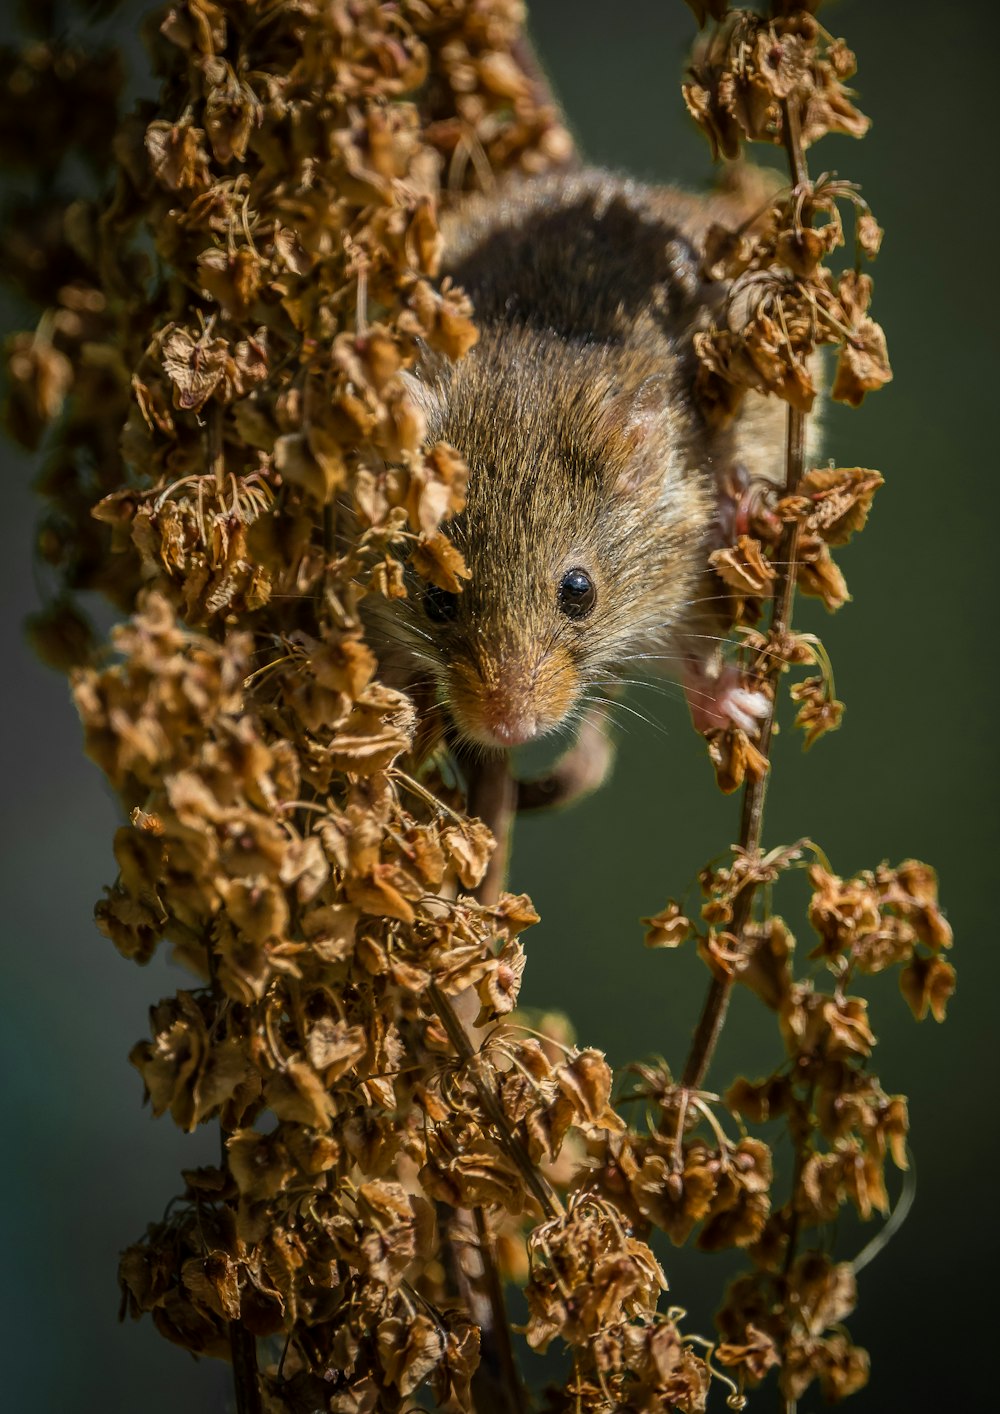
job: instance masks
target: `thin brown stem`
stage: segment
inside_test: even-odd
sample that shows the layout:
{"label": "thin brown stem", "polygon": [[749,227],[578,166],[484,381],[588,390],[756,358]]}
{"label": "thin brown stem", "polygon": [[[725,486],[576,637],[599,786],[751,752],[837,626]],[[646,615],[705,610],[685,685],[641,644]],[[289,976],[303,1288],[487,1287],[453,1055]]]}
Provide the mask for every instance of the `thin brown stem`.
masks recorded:
{"label": "thin brown stem", "polygon": [[[732,986],[732,978],[712,979],[682,1074],[682,1086],[691,1089],[701,1088],[724,1024]],[[786,526],[778,552],[779,575],[774,594],[771,621],[772,634],[780,638],[790,626],[796,579],[800,525],[796,521]],[[739,847],[752,855],[760,848],[769,771],[747,781],[743,791]],[[786,424],[785,493],[793,495],[804,473],[805,447],[805,414],[789,405]],[[785,134],[791,172],[796,185],[808,182],[808,174],[801,143],[798,114],[792,106],[785,105]],[[736,897],[730,931],[741,942],[750,919],[757,883],[748,883]],[[769,762],[777,692],[773,692],[771,707],[761,726],[757,747]],[[780,660],[774,659],[765,677],[774,689],[781,671]]]}
{"label": "thin brown stem", "polygon": [[468,769],[468,813],[481,819],[490,829],[496,841],[496,848],[485,874],[476,891],[476,898],[480,903],[491,905],[497,902],[506,885],[513,825],[517,806],[517,784],[510,772],[508,752],[475,761]]}
{"label": "thin brown stem", "polygon": [[526,1414],[528,1404],[515,1360],[503,1288],[484,1211],[481,1207],[475,1207],[473,1213],[482,1268],[483,1293],[488,1307],[488,1320],[481,1322],[480,1362],[472,1382],[472,1392],[477,1414]]}
{"label": "thin brown stem", "polygon": [[547,1219],[557,1217],[561,1207],[555,1194],[537,1168],[526,1149],[512,1129],[489,1079],[485,1074],[481,1057],[472,1044],[466,1030],[447,996],[434,983],[428,989],[430,1001],[444,1026],[450,1042],[468,1069],[485,1113],[501,1146],[518,1169]]}
{"label": "thin brown stem", "polygon": [[[797,1200],[798,1192],[808,1155],[806,1148],[813,1123],[812,1111],[816,1090],[815,1079],[810,1086],[803,1109],[796,1119],[794,1110],[789,1121],[791,1134],[795,1147],[795,1156],[789,1203],[789,1220],[781,1276],[784,1287],[782,1299],[786,1312],[792,1307],[789,1298],[789,1276],[795,1261],[801,1224],[801,1216]],[[781,1392],[779,1387],[779,1414],[795,1414],[798,1401]],[[791,1333],[786,1329],[782,1357],[784,1363]]]}
{"label": "thin brown stem", "polygon": [[784,141],[792,178],[797,187],[809,183],[808,170],[801,138],[800,114],[797,107],[786,102],[782,104]]}
{"label": "thin brown stem", "polygon": [[[263,1414],[255,1336],[237,1319],[229,1322],[228,1330],[237,1414]],[[217,976],[217,961],[210,930],[204,937],[210,981],[216,1006],[221,1007],[225,1000]],[[224,1173],[229,1171],[227,1136],[228,1132],[220,1117],[219,1130],[220,1152],[220,1166]]]}
{"label": "thin brown stem", "polygon": [[229,1322],[230,1347],[233,1367],[237,1414],[263,1414],[263,1409],[258,1374],[256,1340],[253,1334],[238,1320]]}
{"label": "thin brown stem", "polygon": [[209,468],[214,477],[217,490],[221,494],[225,485],[225,462],[223,429],[224,407],[218,403],[214,403],[209,410],[207,421],[208,452]]}
{"label": "thin brown stem", "polygon": [[[474,1208],[473,1215],[479,1239],[479,1248],[488,1304],[480,1321],[483,1360],[493,1368],[493,1381],[485,1375],[477,1380],[474,1393],[477,1414],[523,1414],[525,1395],[517,1371],[510,1340],[510,1330],[500,1278],[482,1209]],[[512,1129],[466,1028],[450,1001],[435,984],[429,990],[430,998],[454,1048],[465,1064],[476,1088],[483,1109],[501,1146],[514,1163],[547,1219],[554,1218],[559,1210],[558,1200]]]}
{"label": "thin brown stem", "polygon": [[783,1276],[787,1279],[795,1260],[800,1227],[800,1214],[797,1203],[798,1188],[801,1182],[805,1159],[804,1151],[800,1146],[796,1151],[791,1191],[789,1222],[782,1268]]}
{"label": "thin brown stem", "polygon": [[[516,1367],[502,1284],[484,1210],[476,1206],[471,1212],[478,1240],[482,1287],[477,1323],[480,1327],[480,1363],[473,1381],[472,1391],[476,1414],[526,1414],[525,1392]],[[487,824],[496,841],[496,848],[475,895],[480,904],[495,905],[506,886],[512,832],[517,805],[517,784],[511,774],[507,752],[467,764],[468,789],[467,810]],[[475,1057],[478,1039],[471,1013],[464,1017],[452,1011],[468,1045],[470,1055]],[[473,1070],[481,1097],[486,1089],[492,1097],[493,1092],[488,1080],[478,1072],[478,1059]],[[512,1133],[502,1140],[509,1154],[515,1139]],[[511,1154],[521,1171],[526,1172],[520,1156]],[[449,1019],[439,1010],[450,1036]],[[530,1158],[525,1152],[522,1157],[530,1164]],[[473,992],[468,1000],[477,1000]]]}

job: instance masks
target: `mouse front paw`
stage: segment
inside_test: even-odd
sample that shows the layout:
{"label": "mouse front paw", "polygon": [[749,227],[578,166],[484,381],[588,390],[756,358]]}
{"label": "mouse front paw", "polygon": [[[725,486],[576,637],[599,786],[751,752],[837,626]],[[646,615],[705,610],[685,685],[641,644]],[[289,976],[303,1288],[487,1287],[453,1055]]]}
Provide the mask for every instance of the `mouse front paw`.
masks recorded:
{"label": "mouse front paw", "polygon": [[684,687],[695,729],[703,734],[720,729],[737,728],[752,737],[756,736],[761,722],[768,714],[771,705],[768,695],[763,691],[749,686],[737,667],[730,664],[724,665],[717,674],[712,674],[701,664],[689,663],[685,672]]}
{"label": "mouse front paw", "polygon": [[767,716],[770,706],[770,702],[766,694],[762,691],[741,686],[734,686],[722,694],[718,705],[720,713],[726,720],[724,724],[738,727],[751,735],[756,733],[761,721]]}

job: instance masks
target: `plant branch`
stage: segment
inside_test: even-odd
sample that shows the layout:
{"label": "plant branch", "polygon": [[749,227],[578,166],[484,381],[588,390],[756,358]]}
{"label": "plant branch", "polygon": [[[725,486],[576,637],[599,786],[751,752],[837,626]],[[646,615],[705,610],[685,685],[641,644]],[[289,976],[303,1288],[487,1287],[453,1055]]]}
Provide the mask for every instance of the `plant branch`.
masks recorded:
{"label": "plant branch", "polygon": [[263,1414],[257,1363],[256,1338],[238,1319],[229,1323],[230,1348],[234,1375],[237,1414]]}
{"label": "plant branch", "polygon": [[216,489],[221,494],[225,485],[225,466],[223,426],[224,408],[220,403],[212,403],[207,419],[208,455],[209,468],[215,480]]}
{"label": "plant branch", "polygon": [[468,1069],[485,1113],[495,1131],[499,1143],[520,1172],[547,1219],[555,1218],[561,1209],[558,1200],[530,1157],[526,1149],[512,1129],[489,1080],[483,1072],[482,1062],[451,1002],[435,983],[428,987],[429,998],[443,1025],[454,1048]]}
{"label": "plant branch", "polygon": [[[691,1044],[681,1082],[688,1089],[700,1088],[706,1075],[726,1017],[733,978],[713,978]],[[790,626],[797,570],[797,557],[800,528],[798,521],[786,526],[778,552],[779,575],[775,590],[771,620],[771,633],[781,638]],[[760,848],[769,769],[748,780],[743,792],[739,847],[752,855]],[[805,414],[790,405],[787,410],[784,494],[793,495],[804,473],[805,449]],[[802,147],[798,112],[787,103],[783,106],[786,147],[793,179],[797,185],[808,182],[808,172]],[[757,883],[749,882],[736,897],[730,932],[741,942],[750,919]],[[761,725],[757,747],[769,762],[777,697],[776,691],[771,694],[771,707]],[[775,690],[783,665],[775,658],[764,676]]]}
{"label": "plant branch", "polygon": [[[257,1357],[256,1337],[237,1319],[228,1322],[228,1330],[237,1414],[263,1414]],[[207,962],[213,996],[216,1006],[220,1008],[225,1005],[225,998],[217,978],[217,958],[213,945],[211,931],[207,930],[204,936]],[[230,1172],[227,1142],[227,1129],[219,1117],[220,1165],[224,1172]]]}
{"label": "plant branch", "polygon": [[495,1258],[495,1253],[484,1210],[480,1205],[472,1210],[481,1265],[482,1298],[486,1307],[485,1318],[480,1320],[480,1363],[473,1377],[472,1390],[476,1414],[527,1414],[528,1407],[525,1391],[516,1364],[502,1282]]}
{"label": "plant branch", "polygon": [[[476,1414],[526,1414],[525,1392],[517,1370],[503,1288],[483,1208],[478,1205],[472,1209],[481,1268],[482,1291],[478,1294],[481,1357],[472,1388]],[[484,821],[496,840],[496,848],[474,897],[487,907],[497,902],[506,885],[512,831],[517,805],[517,784],[510,772],[508,753],[464,763],[468,780],[467,813]],[[471,1013],[463,1017],[453,1010],[454,1017],[465,1036],[472,1056],[477,1055],[478,1039]],[[478,1057],[472,1069],[481,1098],[486,1088],[492,1097],[492,1086],[478,1071]],[[502,1141],[509,1154],[515,1139],[511,1133]],[[451,1037],[449,1019],[439,1007],[439,1013]],[[521,1171],[526,1172],[519,1156],[511,1154]],[[477,1001],[474,991],[468,999]]]}
{"label": "plant branch", "polygon": [[488,826],[496,841],[496,848],[481,882],[475,892],[476,901],[486,905],[496,904],[506,885],[513,825],[517,806],[517,784],[510,772],[509,755],[504,752],[467,765],[468,786],[467,799],[468,814],[479,818]]}

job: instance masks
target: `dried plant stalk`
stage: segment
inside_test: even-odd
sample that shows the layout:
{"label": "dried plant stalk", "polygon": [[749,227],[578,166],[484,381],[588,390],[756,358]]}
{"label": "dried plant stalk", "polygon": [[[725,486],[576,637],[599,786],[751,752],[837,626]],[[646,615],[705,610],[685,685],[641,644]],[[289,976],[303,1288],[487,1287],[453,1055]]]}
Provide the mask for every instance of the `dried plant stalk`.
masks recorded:
{"label": "dried plant stalk", "polygon": [[[405,598],[420,577],[456,591],[466,571],[446,525],[464,503],[467,469],[451,447],[432,444],[403,377],[422,344],[459,359],[478,337],[467,298],[438,280],[440,204],[504,172],[539,173],[573,161],[572,146],[523,37],[518,0],[360,0],[351,6],[182,0],[150,24],[160,99],[119,120],[116,58],[44,43],[10,56],[5,136],[17,132],[27,105],[51,116],[31,154],[39,187],[5,237],[5,270],[45,312],[9,349],[11,431],[45,453],[42,553],[60,587],[33,629],[41,651],[70,672],[90,754],[117,788],[128,818],[113,840],[119,876],[97,908],[98,925],[126,957],[145,963],[165,937],[198,981],[151,1009],[151,1035],[131,1052],[153,1110],[186,1128],[219,1124],[221,1162],[189,1172],[170,1213],[121,1255],[123,1306],[193,1353],[231,1361],[239,1411],[526,1408],[501,1300],[504,1277],[524,1284],[529,1349],[564,1343],[571,1372],[547,1397],[549,1410],[703,1410],[715,1380],[734,1409],[774,1369],[786,1410],[816,1381],[831,1399],[860,1388],[868,1367],[841,1324],[856,1302],[855,1268],[810,1240],[848,1202],[865,1218],[888,1209],[884,1162],[906,1167],[906,1100],[884,1092],[868,1063],[875,1041],[857,979],[895,965],[913,1013],[941,1018],[954,981],[933,870],[913,860],[840,879],[811,841],[764,849],[762,828],[774,709],[755,738],[736,728],[707,733],[719,785],[744,791],[739,843],[727,864],[705,870],[700,924],[672,902],[648,922],[647,943],[670,949],[694,936],[713,978],[679,1084],[663,1064],[638,1065],[617,1109],[603,1054],[521,1026],[513,1015],[526,958],[518,935],[537,920],[529,900],[505,891],[504,858],[516,792],[503,761],[469,771],[467,799],[448,781],[414,701],[379,682],[361,617],[364,597]],[[730,419],[749,389],[789,403],[784,489],[748,501],[737,542],[711,558],[731,608],[743,674],[775,703],[788,668],[819,669],[791,689],[808,745],[841,719],[823,646],[791,627],[796,586],[838,608],[847,591],[830,551],[863,527],[880,475],[862,468],[806,468],[805,422],[816,396],[815,347],[839,346],[831,397],[856,404],[891,376],[861,260],[876,254],[882,233],[852,183],[808,176],[804,152],[827,131],[865,132],[848,88],[854,55],[818,25],[811,5],[730,11],[712,1],[691,6],[709,29],[683,88],[716,153],[734,158],[747,139],[784,144],[792,177],[741,230],[709,232],[704,267],[724,288],[720,325],[698,335],[699,393],[707,419]],[[649,1240],[655,1232],[708,1250],[743,1248],[752,1266],[728,1291],[715,1344],[684,1332]],[[776,1020],[783,1056],[769,1077],[735,1079],[721,1101],[702,1089],[734,982],[750,987]],[[809,857],[810,923],[833,990],[794,975],[790,930],[770,909],[771,886]],[[115,190],[70,205],[54,181],[75,135],[101,171],[114,137]],[[124,615],[109,644],[99,644],[75,596],[100,589]],[[771,1149],[751,1129],[781,1117],[790,1135],[794,1169],[776,1195]],[[836,276],[825,262],[843,242],[842,207],[854,211],[856,263]],[[473,1384],[483,1331],[488,1377]]]}
{"label": "dried plant stalk", "polygon": [[[682,1086],[696,1091],[702,1085],[724,1023],[733,977],[726,975],[712,979],[682,1075]],[[795,518],[787,524],[778,546],[778,565],[770,624],[771,639],[784,640],[790,632],[801,522]],[[764,811],[769,772],[766,768],[751,775],[744,787],[738,848],[749,856],[760,852]],[[805,470],[806,414],[790,404],[787,411],[786,456],[784,496],[795,497]],[[797,189],[806,190],[808,180],[797,111],[783,105],[783,125],[792,179]],[[776,699],[775,684],[784,664],[775,654],[765,675],[771,707],[761,723],[756,746],[763,761],[769,762]],[[739,946],[743,944],[755,897],[755,881],[750,881],[738,896],[730,929]],[[803,212],[804,225],[810,216],[807,210]]]}

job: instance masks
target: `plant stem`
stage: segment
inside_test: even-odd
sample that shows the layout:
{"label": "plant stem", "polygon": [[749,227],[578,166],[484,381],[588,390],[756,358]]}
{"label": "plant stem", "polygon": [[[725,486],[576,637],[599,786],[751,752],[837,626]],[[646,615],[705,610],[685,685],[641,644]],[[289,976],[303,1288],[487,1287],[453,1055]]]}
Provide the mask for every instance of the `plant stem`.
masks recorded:
{"label": "plant stem", "polygon": [[223,425],[224,410],[221,404],[214,403],[209,411],[207,420],[208,454],[209,467],[214,477],[217,491],[221,494],[225,485],[225,467]]}
{"label": "plant stem", "polygon": [[[732,978],[712,979],[682,1075],[681,1085],[690,1089],[701,1088],[725,1021],[732,985]],[[800,530],[798,521],[786,526],[778,552],[779,575],[775,591],[770,627],[773,635],[781,637],[790,625],[796,579],[796,562]],[[765,771],[758,777],[748,780],[744,788],[739,839],[739,847],[753,855],[759,848],[762,835],[763,816],[770,771]],[[787,408],[784,494],[793,495],[804,472],[805,450],[805,414],[792,406]],[[808,182],[808,172],[802,148],[798,112],[787,104],[783,105],[785,141],[795,185]],[[730,931],[741,943],[750,917],[757,884],[749,883],[736,897]],[[769,761],[777,693],[773,693],[770,711],[762,722],[757,747]],[[775,688],[782,668],[780,660],[774,660],[765,677]]]}
{"label": "plant stem", "polygon": [[[486,1369],[474,1388],[476,1414],[522,1414],[526,1408],[524,1390],[519,1377],[514,1357],[502,1286],[483,1211],[478,1206],[472,1210],[478,1237],[488,1309],[480,1314],[481,1347]],[[429,989],[430,1000],[442,1022],[454,1048],[468,1068],[484,1111],[491,1123],[499,1143],[518,1169],[547,1219],[555,1218],[560,1210],[558,1200],[509,1124],[466,1028],[449,1000],[433,983]]]}
{"label": "plant stem", "polygon": [[495,904],[505,888],[510,855],[511,836],[517,805],[517,784],[510,772],[508,752],[504,752],[469,764],[467,809],[469,814],[482,820],[490,829],[496,841],[496,849],[475,894],[477,901],[487,905]]}
{"label": "plant stem", "polygon": [[[237,1319],[229,1322],[228,1329],[237,1414],[263,1414],[257,1358],[256,1337]],[[207,961],[214,1003],[220,1009],[227,1003],[218,981],[217,972],[217,958],[213,945],[211,931],[207,930],[204,936]],[[219,1117],[220,1166],[223,1172],[230,1172],[227,1143],[227,1129]]]}
{"label": "plant stem", "polygon": [[237,1414],[262,1414],[263,1409],[258,1376],[256,1339],[239,1320],[229,1322],[229,1335],[235,1386]]}
{"label": "plant stem", "polygon": [[480,1320],[480,1363],[472,1379],[472,1391],[476,1414],[527,1414],[528,1407],[525,1390],[516,1365],[503,1287],[484,1210],[478,1206],[472,1209],[482,1267],[482,1295],[487,1309]]}
{"label": "plant stem", "polygon": [[[472,1211],[482,1269],[482,1288],[476,1320],[480,1327],[480,1364],[473,1379],[472,1391],[476,1414],[525,1414],[527,1405],[514,1354],[501,1277],[483,1209],[477,1205]],[[517,805],[517,784],[510,773],[508,752],[465,764],[468,782],[467,813],[484,821],[496,840],[496,849],[475,894],[477,901],[488,906],[497,902],[506,885],[512,831]],[[518,1141],[505,1128],[497,1130],[503,1144],[527,1179],[526,1160],[535,1179],[539,1177],[527,1153],[513,1154],[512,1148]],[[471,1056],[475,1055],[479,1040],[470,1014],[462,1017],[452,1009],[452,1013],[465,1038]],[[490,1082],[479,1073],[477,1060],[472,1069],[481,1098],[487,1090],[494,1101]],[[438,1007],[439,1013],[455,1045],[447,1014]],[[538,1198],[539,1191],[532,1182],[532,1190]]]}
{"label": "plant stem", "polygon": [[547,1219],[555,1218],[561,1209],[558,1200],[530,1157],[526,1149],[512,1129],[489,1080],[484,1073],[480,1058],[448,997],[433,982],[428,989],[429,999],[442,1022],[454,1048],[468,1068],[484,1111],[495,1131],[497,1140],[520,1172]]}

